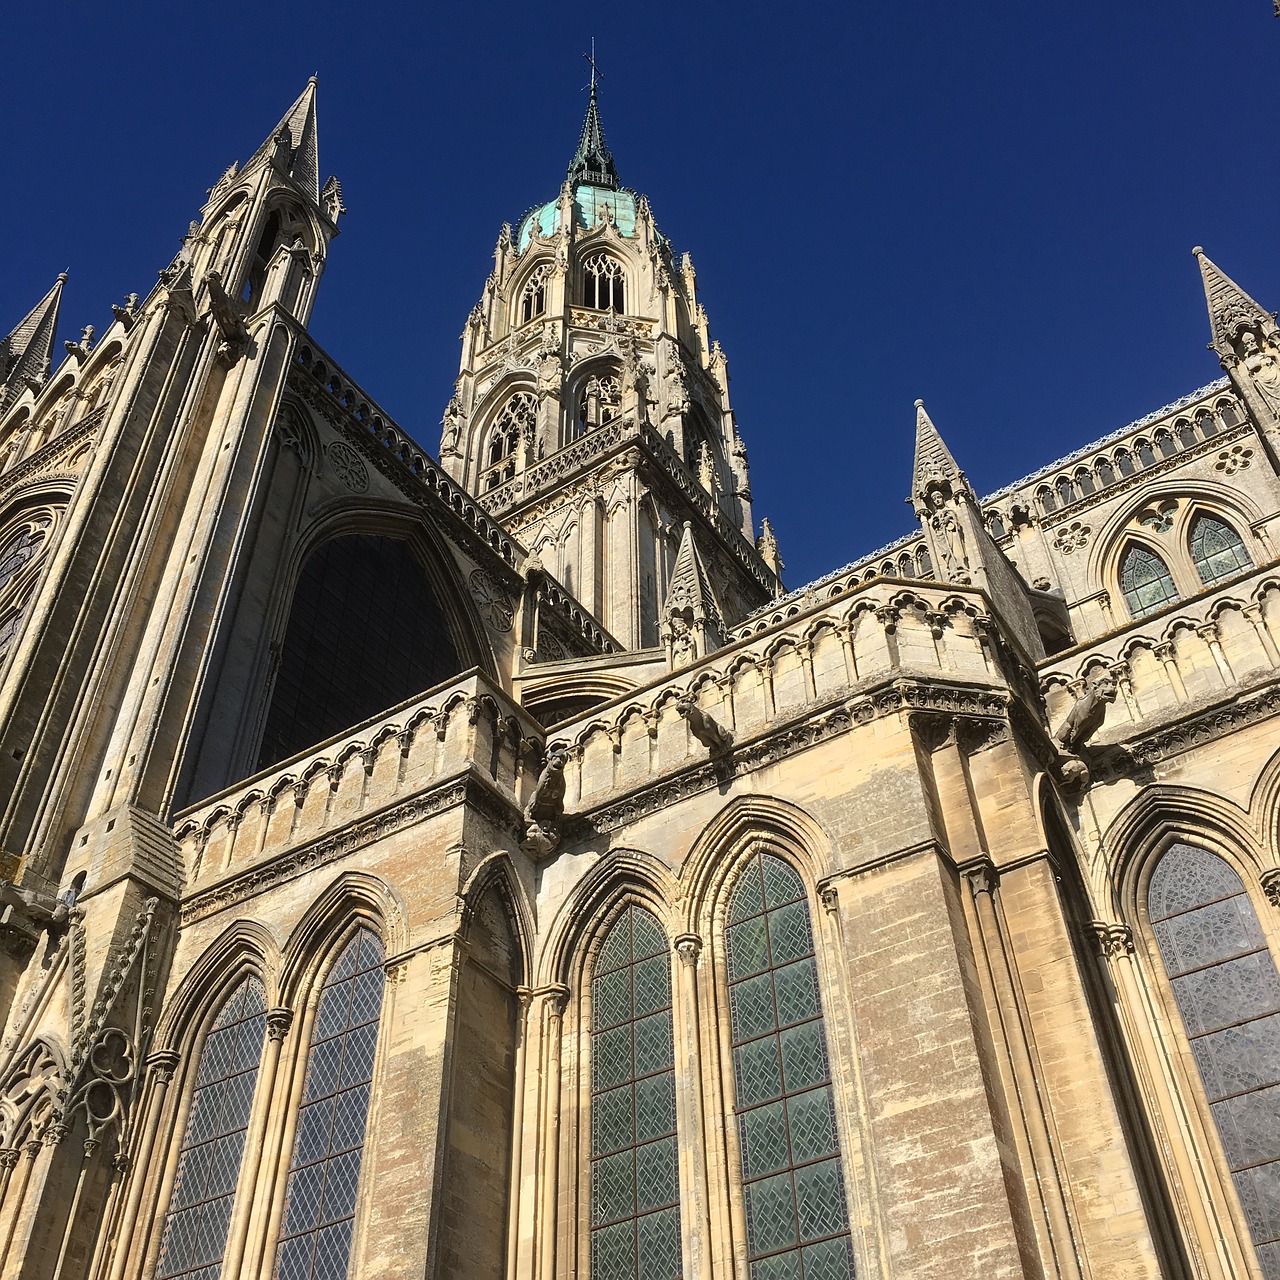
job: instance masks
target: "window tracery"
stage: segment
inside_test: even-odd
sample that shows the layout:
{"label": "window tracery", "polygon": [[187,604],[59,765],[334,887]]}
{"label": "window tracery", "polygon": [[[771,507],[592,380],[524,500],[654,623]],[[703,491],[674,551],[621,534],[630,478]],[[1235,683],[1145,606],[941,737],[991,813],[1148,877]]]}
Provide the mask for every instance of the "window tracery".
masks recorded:
{"label": "window tracery", "polygon": [[1190,543],[1191,555],[1204,586],[1211,586],[1252,567],[1252,561],[1238,534],[1226,523],[1212,516],[1199,513],[1191,524]]}
{"label": "window tracery", "polygon": [[1280,1111],[1280,977],[1245,886],[1234,870],[1220,857],[1194,846],[1179,842],[1162,855],[1148,887],[1149,917],[1234,1182],[1267,1280],[1280,1280],[1280,1127],[1275,1120]]}
{"label": "window tracery", "polygon": [[202,1280],[217,1276],[223,1258],[266,1031],[265,989],[257,977],[245,977],[226,1001],[203,1044],[197,1069],[195,1091],[182,1142],[170,1205],[164,1223],[156,1280],[186,1277]]}
{"label": "window tracery", "polygon": [[621,263],[607,253],[597,253],[585,259],[582,265],[583,295],[583,306],[621,313],[625,311],[625,273]]}
{"label": "window tracery", "polygon": [[4,591],[19,573],[40,551],[47,537],[51,521],[47,516],[35,520],[27,521],[11,534],[0,546],[0,594]]}
{"label": "window tracery", "polygon": [[514,477],[518,453],[522,440],[532,439],[536,423],[537,401],[535,396],[528,392],[516,392],[506,402],[491,423],[482,458],[482,467],[479,477],[479,487],[482,492],[492,489]]}
{"label": "window tracery", "polygon": [[611,421],[618,416],[621,410],[621,389],[617,377],[607,376],[592,376],[582,387],[579,394],[576,428],[574,438],[578,438],[590,431]]}
{"label": "window tracery", "polygon": [[1159,556],[1143,546],[1132,545],[1125,553],[1121,563],[1120,576],[1121,587],[1132,617],[1136,619],[1153,612],[1178,599],[1178,593],[1167,566]]}
{"label": "window tracery", "polygon": [[546,293],[549,274],[548,267],[544,263],[533,271],[523,288],[520,301],[520,324],[526,324],[546,311]]}
{"label": "window tracery", "polygon": [[818,987],[816,957],[807,895],[799,875],[782,859],[757,849],[747,862],[729,899],[726,935],[736,1111],[747,1218],[748,1256],[752,1280],[832,1280],[854,1276],[854,1268],[828,1052]]}
{"label": "window tracery", "polygon": [[592,978],[591,1217],[591,1273],[593,1280],[637,1280],[641,1277],[680,1277],[682,1270],[677,1152],[670,949],[660,924],[649,911],[633,903],[614,922],[597,957]]}
{"label": "window tracery", "polygon": [[278,1280],[342,1280],[347,1275],[385,977],[383,945],[370,929],[361,927],[344,947],[322,986],[308,1057],[304,1089],[286,1195],[286,1205],[273,1275]]}

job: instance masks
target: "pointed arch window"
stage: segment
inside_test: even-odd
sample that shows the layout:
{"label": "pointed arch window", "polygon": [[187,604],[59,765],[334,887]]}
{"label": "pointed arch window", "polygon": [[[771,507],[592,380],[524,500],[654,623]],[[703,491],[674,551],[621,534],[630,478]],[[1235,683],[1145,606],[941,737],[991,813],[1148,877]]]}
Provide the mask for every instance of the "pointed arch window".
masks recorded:
{"label": "pointed arch window", "polygon": [[808,899],[800,877],[790,865],[773,855],[757,849],[744,867],[728,902],[727,948],[736,1109],[747,1219],[747,1246],[752,1280],[851,1280],[855,1271]]}
{"label": "pointed arch window", "polygon": [[1204,849],[1178,842],[1160,858],[1147,889],[1149,917],[1234,1182],[1267,1280],[1280,1280],[1280,977],[1241,877],[1221,858]]}
{"label": "pointed arch window", "polygon": [[592,978],[591,1217],[591,1280],[677,1280],[682,1275],[670,951],[661,925],[649,911],[632,903],[613,923],[596,959]]}
{"label": "pointed arch window", "polygon": [[164,1224],[156,1280],[196,1277],[201,1280],[218,1275],[225,1248],[266,1031],[265,989],[258,977],[246,977],[228,998],[204,1042],[197,1069],[196,1086],[182,1142],[170,1206]]}
{"label": "pointed arch window", "polygon": [[593,376],[581,388],[578,400],[578,413],[575,439],[613,420],[621,412],[621,388],[617,378],[610,376],[597,377]]}
{"label": "pointed arch window", "polygon": [[546,265],[544,264],[534,270],[525,284],[521,295],[520,306],[520,324],[526,324],[546,311],[546,298],[547,282],[549,273]]}
{"label": "pointed arch window", "polygon": [[307,1064],[306,1077],[289,1177],[285,1212],[273,1275],[279,1280],[339,1280],[347,1275],[385,977],[383,944],[368,928],[361,928],[347,943],[323,984]]}
{"label": "pointed arch window", "polygon": [[8,536],[0,545],[0,593],[2,593],[27,564],[39,554],[47,537],[51,522],[47,518],[28,521]]}
{"label": "pointed arch window", "polygon": [[597,253],[585,259],[582,266],[583,294],[583,306],[602,310],[609,310],[619,313],[625,312],[625,275],[621,262],[607,254]]}
{"label": "pointed arch window", "polygon": [[1204,585],[1211,586],[1252,567],[1252,562],[1238,534],[1226,523],[1212,516],[1201,514],[1196,516],[1190,531],[1190,547],[1193,560]]}
{"label": "pointed arch window", "polygon": [[533,438],[537,414],[537,399],[530,392],[517,392],[508,399],[491,423],[484,447],[479,478],[479,486],[481,493],[490,490],[514,477],[519,449],[523,440]]}
{"label": "pointed arch window", "polygon": [[1131,614],[1136,619],[1151,613],[1180,598],[1168,568],[1158,555],[1142,546],[1134,545],[1127,550],[1121,563],[1120,578],[1121,587]]}

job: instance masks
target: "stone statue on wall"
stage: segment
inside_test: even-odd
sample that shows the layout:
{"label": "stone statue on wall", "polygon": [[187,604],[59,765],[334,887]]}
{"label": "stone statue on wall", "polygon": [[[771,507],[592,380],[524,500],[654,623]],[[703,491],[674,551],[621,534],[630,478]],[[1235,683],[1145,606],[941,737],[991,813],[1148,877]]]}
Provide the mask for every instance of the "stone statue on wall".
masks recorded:
{"label": "stone statue on wall", "polygon": [[946,497],[942,490],[935,488],[930,492],[930,502],[933,510],[929,517],[929,523],[937,535],[937,545],[943,556],[947,579],[956,582],[966,583],[970,581],[968,556],[963,531],[955,513],[946,508]]}
{"label": "stone statue on wall", "polygon": [[1078,790],[1088,785],[1090,774],[1082,755],[1086,744],[1104,723],[1107,707],[1116,701],[1118,691],[1114,677],[1106,673],[1090,683],[1071,708],[1052,737],[1059,748],[1058,769],[1059,778],[1069,790]]}
{"label": "stone statue on wall", "polygon": [[567,762],[567,753],[562,749],[553,748],[549,753],[533,792],[525,808],[526,825],[520,847],[534,856],[546,856],[558,846],[561,837],[560,826],[563,816],[565,788],[564,768]]}
{"label": "stone statue on wall", "polygon": [[1241,339],[1243,363],[1261,394],[1273,411],[1280,413],[1280,364],[1273,355],[1261,348],[1256,336],[1251,332],[1246,331]]}

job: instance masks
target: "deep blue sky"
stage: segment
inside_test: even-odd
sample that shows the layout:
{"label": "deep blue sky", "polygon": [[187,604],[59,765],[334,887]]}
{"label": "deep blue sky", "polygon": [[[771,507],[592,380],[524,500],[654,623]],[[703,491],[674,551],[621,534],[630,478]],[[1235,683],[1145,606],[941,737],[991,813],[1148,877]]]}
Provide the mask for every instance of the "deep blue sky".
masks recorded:
{"label": "deep blue sky", "polygon": [[319,74],[321,172],[341,178],[349,214],[331,254],[312,327],[321,343],[433,452],[458,359],[457,336],[487,274],[499,225],[556,193],[585,109],[583,49],[597,37],[604,124],[624,182],[648,194],[663,232],[693,255],[713,331],[729,355],[733,400],[750,453],[757,513],[772,516],[794,587],[907,531],[914,398],[921,396],[977,488],[987,492],[1218,376],[1191,247],[1198,242],[1269,309],[1280,307],[1274,98],[1280,25],[1268,0],[956,4],[953,0],[841,5],[334,5],[19,5],[6,19],[6,66],[0,92],[9,158],[7,199],[0,205],[0,327],[9,328],[67,267],[64,336],[109,321],[109,305],[131,290],[145,293],[225,165],[250,155],[314,71]]}

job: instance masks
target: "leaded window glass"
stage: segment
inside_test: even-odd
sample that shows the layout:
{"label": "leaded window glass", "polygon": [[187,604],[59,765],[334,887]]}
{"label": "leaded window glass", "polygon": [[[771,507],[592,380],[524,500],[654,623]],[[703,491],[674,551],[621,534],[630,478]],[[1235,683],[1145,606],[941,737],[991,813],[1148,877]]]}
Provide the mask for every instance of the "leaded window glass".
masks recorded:
{"label": "leaded window glass", "polygon": [[630,904],[611,927],[595,962],[592,982],[591,1215],[591,1280],[678,1280],[682,1271],[677,1155],[670,949],[658,920],[644,908]]}
{"label": "leaded window glass", "polygon": [[1141,546],[1129,547],[1122,561],[1120,577],[1122,589],[1132,616],[1136,619],[1155,611],[1178,599],[1178,594],[1166,565],[1155,553]]}
{"label": "leaded window glass", "polygon": [[771,854],[756,850],[744,868],[729,900],[727,936],[730,1017],[733,1046],[736,1107],[747,1218],[747,1240],[751,1280],[851,1280],[854,1265],[809,905],[801,879],[788,864]]}
{"label": "leaded window glass", "polygon": [[21,529],[0,547],[0,593],[4,590],[26,564],[37,554],[46,535],[45,528],[28,526]]}
{"label": "leaded window glass", "polygon": [[273,1280],[343,1280],[347,1277],[384,982],[382,944],[370,930],[360,929],[345,947],[322,986],[310,1050],[287,1191],[287,1200]]}
{"label": "leaded window glass", "polygon": [[1150,881],[1148,901],[1150,919],[1239,1197],[1267,1280],[1280,1280],[1280,978],[1249,897],[1238,874],[1223,859],[1195,846],[1175,844],[1161,858]]}
{"label": "leaded window glass", "polygon": [[184,1277],[188,1280],[215,1280],[220,1274],[265,1035],[266,1009],[264,985],[255,977],[248,977],[239,984],[222,1008],[204,1042],[197,1069],[196,1086],[180,1150],[176,1179],[164,1227],[156,1280]]}
{"label": "leaded window glass", "polygon": [[1192,525],[1190,539],[1191,553],[1203,583],[1209,587],[1252,567],[1252,562],[1238,534],[1227,524],[1213,517],[1201,514],[1197,516]]}
{"label": "leaded window glass", "polygon": [[21,629],[24,613],[21,608],[12,612],[0,621],[0,658],[3,658]]}

